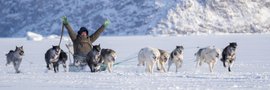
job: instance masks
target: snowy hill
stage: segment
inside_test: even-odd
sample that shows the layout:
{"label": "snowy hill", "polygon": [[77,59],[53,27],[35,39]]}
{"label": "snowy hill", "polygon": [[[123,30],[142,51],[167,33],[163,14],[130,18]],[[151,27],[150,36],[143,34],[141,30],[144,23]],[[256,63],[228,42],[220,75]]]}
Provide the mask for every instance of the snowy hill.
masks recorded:
{"label": "snowy hill", "polygon": [[269,32],[270,24],[270,2],[267,0],[193,0],[48,0],[44,1],[28,0],[0,0],[0,37],[19,37],[26,36],[27,31],[38,33],[44,35],[48,35],[55,34],[59,35],[61,27],[61,16],[67,16],[75,31],[77,30],[82,26],[88,27],[91,33],[98,28],[103,23],[106,18],[110,19],[111,23],[103,34],[106,35],[134,35],[157,34],[181,34],[204,33],[260,33]]}

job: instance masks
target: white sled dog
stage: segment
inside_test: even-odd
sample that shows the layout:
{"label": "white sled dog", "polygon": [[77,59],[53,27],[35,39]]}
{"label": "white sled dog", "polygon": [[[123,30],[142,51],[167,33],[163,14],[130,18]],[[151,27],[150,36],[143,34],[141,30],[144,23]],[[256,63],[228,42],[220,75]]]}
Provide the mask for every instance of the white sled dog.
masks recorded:
{"label": "white sled dog", "polygon": [[169,54],[168,52],[164,50],[158,49],[160,53],[159,62],[157,62],[157,70],[161,71],[162,72],[166,72],[165,65],[168,60],[170,55]]}
{"label": "white sled dog", "polygon": [[150,47],[147,47],[143,48],[139,51],[138,56],[138,62],[139,60],[138,66],[143,65],[143,67],[146,63],[146,72],[153,73],[153,68],[155,64],[159,61],[160,53],[158,49]]}
{"label": "white sled dog", "polygon": [[24,54],[23,46],[19,47],[16,46],[15,52],[14,50],[10,50],[8,54],[6,54],[6,59],[7,61],[6,66],[10,64],[12,61],[15,71],[17,72],[15,73],[20,73],[20,72],[19,68],[22,61],[22,57]]}
{"label": "white sled dog", "polygon": [[197,65],[196,63],[196,68],[197,70],[199,65],[200,67],[204,61],[206,63],[210,66],[209,67],[210,72],[213,72],[213,69],[216,63],[218,58],[219,58],[220,54],[220,49],[213,47],[214,48],[208,47],[204,48],[201,48],[195,53]]}
{"label": "white sled dog", "polygon": [[170,57],[168,63],[168,72],[170,68],[170,65],[171,67],[172,63],[175,63],[176,68],[176,72],[178,72],[178,69],[182,66],[183,60],[183,53],[184,47],[182,46],[176,46],[176,48],[171,52]]}
{"label": "white sled dog", "polygon": [[234,43],[230,43],[227,47],[223,49],[221,61],[223,62],[223,66],[226,67],[228,66],[228,71],[231,72],[231,67],[232,67],[234,62],[236,58],[236,51],[237,43],[233,42]]}
{"label": "white sled dog", "polygon": [[[101,52],[100,58],[103,63],[104,65],[105,63],[105,65],[110,73],[111,73],[113,69],[112,69],[115,62],[116,56],[116,52],[114,50],[110,49],[102,49]],[[105,67],[104,71],[106,69]]]}

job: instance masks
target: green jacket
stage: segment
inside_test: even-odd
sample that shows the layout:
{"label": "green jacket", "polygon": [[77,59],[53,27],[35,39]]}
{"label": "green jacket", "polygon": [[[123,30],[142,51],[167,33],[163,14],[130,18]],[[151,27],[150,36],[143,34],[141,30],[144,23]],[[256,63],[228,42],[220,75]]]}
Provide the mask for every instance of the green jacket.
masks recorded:
{"label": "green jacket", "polygon": [[105,28],[105,26],[103,25],[95,32],[91,35],[86,38],[80,37],[80,35],[77,35],[69,24],[67,24],[63,26],[67,27],[66,28],[73,43],[74,52],[74,56],[78,55],[81,56],[86,56],[88,53],[92,48],[92,43],[96,41],[96,40],[104,30]]}

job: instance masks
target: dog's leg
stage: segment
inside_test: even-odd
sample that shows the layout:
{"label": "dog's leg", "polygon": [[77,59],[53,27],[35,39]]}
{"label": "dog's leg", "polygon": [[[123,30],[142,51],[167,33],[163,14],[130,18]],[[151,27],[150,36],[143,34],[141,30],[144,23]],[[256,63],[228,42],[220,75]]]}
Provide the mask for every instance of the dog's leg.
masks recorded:
{"label": "dog's leg", "polygon": [[231,72],[231,68],[233,65],[233,61],[230,61],[229,64],[228,71]]}
{"label": "dog's leg", "polygon": [[110,65],[110,70],[112,73],[113,69],[113,64],[115,63],[111,62]]}
{"label": "dog's leg", "polygon": [[110,73],[112,72],[111,69],[111,63],[109,61],[107,64],[107,68]]}
{"label": "dog's leg", "polygon": [[172,65],[173,61],[170,59],[168,62],[168,67],[167,71],[169,72],[170,66]]}
{"label": "dog's leg", "polygon": [[111,64],[111,71],[113,71],[113,67],[114,63],[113,61]]}
{"label": "dog's leg", "polygon": [[147,64],[146,67],[145,71],[150,73],[150,66],[151,68],[150,64]]}
{"label": "dog's leg", "polygon": [[161,63],[161,67],[164,73],[165,71],[166,73],[165,64],[164,62],[163,62]]}
{"label": "dog's leg", "polygon": [[94,72],[94,68],[93,65],[89,65],[91,72]]}
{"label": "dog's leg", "polygon": [[214,66],[215,68],[216,61],[214,60],[212,64],[212,71],[214,71]]}
{"label": "dog's leg", "polygon": [[17,68],[18,72],[16,73],[20,73],[21,71],[19,69],[20,65],[22,60],[19,60],[17,66]]}
{"label": "dog's leg", "polygon": [[52,70],[53,68],[53,63],[50,63],[49,66],[50,69],[48,70]]}
{"label": "dog's leg", "polygon": [[146,72],[151,73],[152,73],[152,63],[154,63],[150,60],[146,62]]}
{"label": "dog's leg", "polygon": [[178,72],[178,68],[179,70],[182,66],[182,60],[180,58],[176,61],[175,65],[176,63],[176,72]]}
{"label": "dog's leg", "polygon": [[178,70],[181,66],[180,67],[180,62],[175,62],[176,70],[177,73],[178,71]]}
{"label": "dog's leg", "polygon": [[209,69],[212,74],[213,70],[213,62],[209,62],[208,65],[209,65]]}
{"label": "dog's leg", "polygon": [[161,62],[159,61],[156,62],[157,70],[160,71],[162,67],[161,66]]}
{"label": "dog's leg", "polygon": [[150,64],[150,73],[152,74],[153,73],[154,65],[156,62],[152,61]]}
{"label": "dog's leg", "polygon": [[179,62],[179,68],[181,68],[182,67],[183,61],[182,59],[179,59],[180,64]]}
{"label": "dog's leg", "polygon": [[67,72],[66,67],[66,63],[64,62],[63,64],[64,72]]}
{"label": "dog's leg", "polygon": [[58,62],[56,66],[57,72],[59,72],[59,64]]}
{"label": "dog's leg", "polygon": [[95,72],[96,72],[95,65],[93,64],[91,64],[91,68],[90,68],[92,73]]}
{"label": "dog's leg", "polygon": [[223,62],[223,65],[226,69],[226,62],[225,61],[221,61]]}
{"label": "dog's leg", "polygon": [[53,64],[53,68],[55,73],[56,73],[56,66],[54,62]]}
{"label": "dog's leg", "polygon": [[213,70],[213,63],[210,63],[210,71],[212,74]]}
{"label": "dog's leg", "polygon": [[53,63],[54,72],[57,73],[59,71],[58,67],[58,63],[56,62]]}
{"label": "dog's leg", "polygon": [[199,62],[201,61],[197,60],[196,66],[196,70],[200,69],[198,68],[199,66]]}
{"label": "dog's leg", "polygon": [[47,66],[46,66],[49,71],[50,69],[50,67],[48,63],[47,62]]}
{"label": "dog's leg", "polygon": [[45,57],[46,65],[47,69],[50,70],[50,60],[49,60],[46,58]]}
{"label": "dog's leg", "polygon": [[13,65],[16,72],[16,73],[20,73],[19,68],[19,61],[13,61]]}
{"label": "dog's leg", "polygon": [[111,66],[109,61],[107,64],[107,68],[110,73],[111,73]]}
{"label": "dog's leg", "polygon": [[87,63],[92,73],[93,71],[94,73],[94,67],[93,63],[90,63],[92,62],[88,60]]}

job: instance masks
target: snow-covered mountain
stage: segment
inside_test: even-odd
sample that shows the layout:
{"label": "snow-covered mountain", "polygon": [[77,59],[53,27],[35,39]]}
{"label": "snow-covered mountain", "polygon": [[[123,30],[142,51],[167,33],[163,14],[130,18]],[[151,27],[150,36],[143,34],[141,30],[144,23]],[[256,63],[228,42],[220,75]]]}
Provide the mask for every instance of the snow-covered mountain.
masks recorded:
{"label": "snow-covered mountain", "polygon": [[270,24],[270,0],[37,0],[0,0],[0,37],[19,37],[26,36],[26,32],[30,31],[44,35],[60,34],[61,26],[61,17],[66,15],[74,30],[78,30],[82,26],[87,27],[92,33],[103,23],[105,19],[109,19],[112,22],[103,34],[106,35],[134,35],[157,34],[182,34],[205,33],[258,33],[269,32]]}

